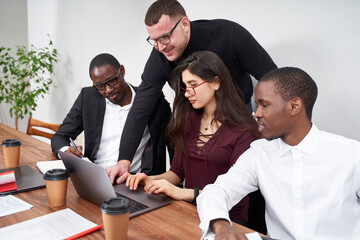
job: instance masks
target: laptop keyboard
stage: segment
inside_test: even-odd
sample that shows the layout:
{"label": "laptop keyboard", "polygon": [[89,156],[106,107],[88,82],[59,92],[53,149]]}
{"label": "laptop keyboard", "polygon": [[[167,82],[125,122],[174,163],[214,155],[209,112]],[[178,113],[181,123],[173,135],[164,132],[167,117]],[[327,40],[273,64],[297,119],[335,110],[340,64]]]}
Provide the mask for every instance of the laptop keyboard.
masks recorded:
{"label": "laptop keyboard", "polygon": [[117,192],[116,193],[118,197],[127,198],[125,199],[129,200],[130,208],[130,214],[137,212],[144,209],[148,208],[149,206],[146,205],[133,199],[127,197]]}

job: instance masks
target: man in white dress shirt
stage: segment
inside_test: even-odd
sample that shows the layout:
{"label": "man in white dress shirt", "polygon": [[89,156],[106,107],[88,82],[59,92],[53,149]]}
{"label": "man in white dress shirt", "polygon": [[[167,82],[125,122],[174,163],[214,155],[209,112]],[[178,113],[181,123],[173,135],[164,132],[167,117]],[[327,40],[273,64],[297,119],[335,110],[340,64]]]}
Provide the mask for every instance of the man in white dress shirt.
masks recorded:
{"label": "man in white dress shirt", "polygon": [[[106,169],[112,183],[116,178],[117,184],[123,180],[118,176],[121,176],[124,170],[118,165],[119,157],[120,141],[128,114],[133,104],[137,89],[126,82],[124,78],[125,74],[125,67],[119,63],[115,57],[110,54],[102,53],[93,58],[90,64],[89,71],[93,86],[83,88],[66,117],[51,141],[52,150],[56,156],[59,150],[81,157],[85,156],[95,163],[102,166]],[[149,120],[143,133],[142,138],[138,146],[132,162],[128,161],[128,168],[130,172],[136,173],[141,171],[149,175],[165,173],[166,163],[166,146],[168,142],[165,136],[165,128],[171,116],[171,110],[169,104],[162,95],[156,102],[156,107]],[[83,155],[81,146],[70,146],[69,137],[74,139],[84,130],[85,142],[85,153]],[[172,156],[172,150],[170,150],[170,156]]]}
{"label": "man in white dress shirt", "polygon": [[257,106],[255,117],[258,121],[259,130],[264,138],[253,142],[249,150],[240,156],[236,163],[226,174],[219,176],[214,184],[206,186],[197,199],[197,206],[204,239],[210,239],[216,235],[216,239],[247,239],[243,234],[234,230],[231,226],[228,214],[229,209],[249,193],[259,189],[264,197],[266,204],[266,210],[265,217],[269,236],[276,239],[319,240],[360,239],[360,142],[319,130],[311,120],[312,111],[317,95],[317,86],[310,76],[302,70],[297,68],[286,67],[275,70],[265,75],[259,82],[255,90],[255,99]]}

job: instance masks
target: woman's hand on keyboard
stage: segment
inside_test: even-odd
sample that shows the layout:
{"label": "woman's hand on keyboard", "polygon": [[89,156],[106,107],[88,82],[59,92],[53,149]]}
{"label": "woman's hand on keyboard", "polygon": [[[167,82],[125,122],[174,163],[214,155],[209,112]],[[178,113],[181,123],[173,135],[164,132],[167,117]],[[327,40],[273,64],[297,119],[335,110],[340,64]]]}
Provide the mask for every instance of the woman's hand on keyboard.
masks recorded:
{"label": "woman's hand on keyboard", "polygon": [[177,186],[164,179],[159,179],[161,180],[150,180],[146,182],[144,189],[148,194],[164,194],[176,200],[192,201],[194,197],[194,191],[193,189],[189,189],[177,187]]}
{"label": "woman's hand on keyboard", "polygon": [[143,173],[137,173],[134,175],[128,173],[127,176],[126,183],[126,187],[129,187],[130,190],[135,190],[139,187],[137,186],[142,183],[144,185],[146,185],[150,180],[151,182],[151,177],[150,177]]}

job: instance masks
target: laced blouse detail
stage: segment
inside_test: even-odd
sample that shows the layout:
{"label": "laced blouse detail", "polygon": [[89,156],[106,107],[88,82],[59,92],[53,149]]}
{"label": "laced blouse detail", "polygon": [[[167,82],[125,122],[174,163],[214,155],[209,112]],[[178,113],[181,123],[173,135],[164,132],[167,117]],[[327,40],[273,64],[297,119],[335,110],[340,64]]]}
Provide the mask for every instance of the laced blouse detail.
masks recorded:
{"label": "laced blouse detail", "polygon": [[211,134],[204,134],[200,131],[199,130],[198,140],[197,138],[196,147],[196,151],[199,155],[200,153],[205,151],[204,145],[215,135],[215,133]]}

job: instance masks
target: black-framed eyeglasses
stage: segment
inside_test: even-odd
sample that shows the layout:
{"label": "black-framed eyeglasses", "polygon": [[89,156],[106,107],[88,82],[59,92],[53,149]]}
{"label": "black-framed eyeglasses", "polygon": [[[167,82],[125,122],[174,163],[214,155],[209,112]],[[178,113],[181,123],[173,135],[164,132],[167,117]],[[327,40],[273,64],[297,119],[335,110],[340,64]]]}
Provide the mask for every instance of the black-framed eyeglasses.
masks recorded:
{"label": "black-framed eyeglasses", "polygon": [[93,88],[94,86],[97,90],[101,91],[105,90],[106,86],[107,85],[111,86],[115,86],[118,82],[118,78],[120,74],[120,68],[118,72],[115,76],[110,78],[104,82],[97,83],[93,84]]}
{"label": "black-framed eyeglasses", "polygon": [[178,21],[175,25],[171,30],[170,32],[166,34],[159,38],[155,39],[150,38],[150,36],[146,39],[149,44],[155,47],[158,45],[158,41],[159,42],[164,45],[169,44],[171,40],[170,38],[173,32],[176,28],[180,22],[183,18],[182,16],[182,18],[178,20]]}
{"label": "black-framed eyeglasses", "polygon": [[191,87],[181,88],[181,92],[184,96],[186,92],[191,96],[197,95],[196,94],[195,88],[196,88],[205,83],[207,82],[205,81],[201,82],[203,83],[198,84],[195,86]]}

